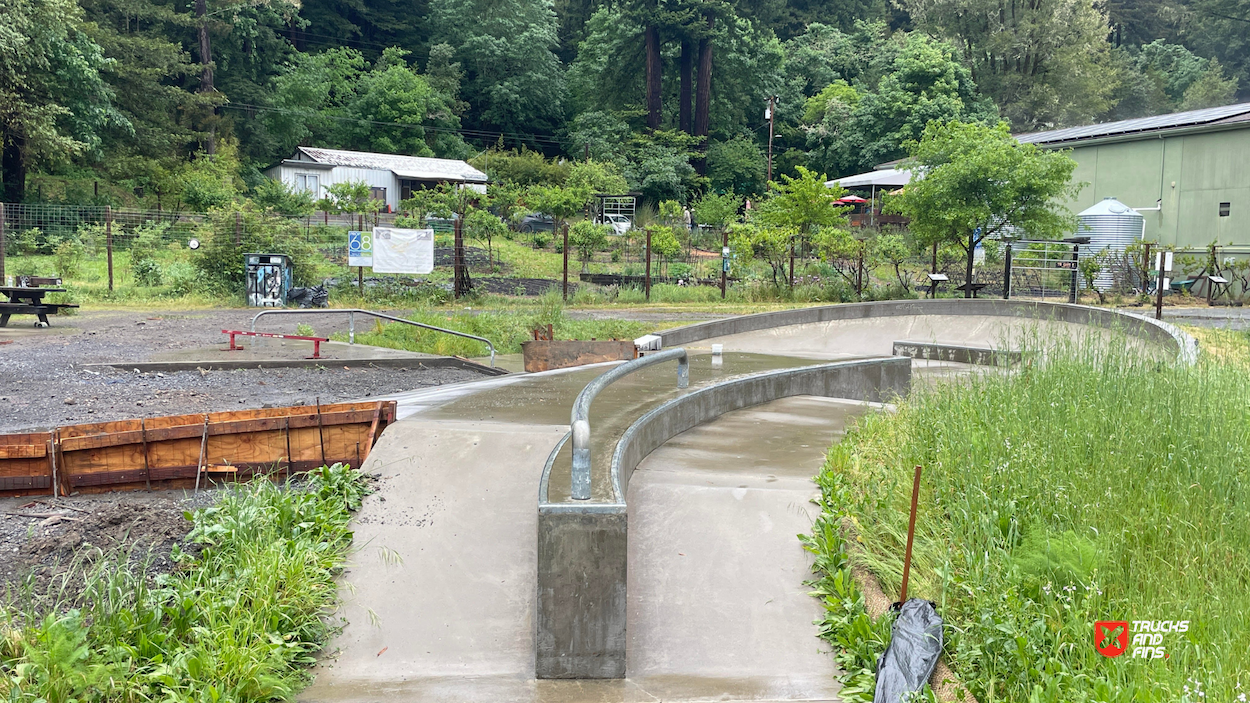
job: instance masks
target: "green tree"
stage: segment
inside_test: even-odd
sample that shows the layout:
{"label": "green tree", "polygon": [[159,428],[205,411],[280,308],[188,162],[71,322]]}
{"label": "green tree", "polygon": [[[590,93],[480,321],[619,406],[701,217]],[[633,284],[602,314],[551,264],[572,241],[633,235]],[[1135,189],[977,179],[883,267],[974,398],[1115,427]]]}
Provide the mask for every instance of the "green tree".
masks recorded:
{"label": "green tree", "polygon": [[26,175],[32,163],[55,163],[99,148],[103,130],[112,127],[129,130],[131,126],[112,105],[113,92],[100,76],[100,70],[108,63],[101,48],[84,32],[82,12],[76,3],[66,0],[7,0],[0,10],[0,125],[0,167],[3,171],[3,200],[10,202],[24,201]]}
{"label": "green tree", "polygon": [[730,140],[714,142],[709,146],[707,156],[707,175],[710,187],[716,190],[751,196],[757,195],[764,190],[766,175],[766,162],[764,153],[754,140],[740,136]]}
{"label": "green tree", "polygon": [[719,231],[723,230],[739,218],[739,212],[743,203],[743,198],[733,194],[725,194],[705,193],[692,205],[692,212],[696,221],[701,225],[711,227]]}
{"label": "green tree", "polygon": [[[889,201],[887,207],[910,217],[910,231],[924,244],[957,243],[964,249],[966,257],[966,282],[972,282],[975,248],[983,240],[1010,232],[1023,232],[1035,239],[1057,239],[1075,230],[1077,220],[1062,202],[1076,198],[1083,184],[1072,184],[1071,177],[1077,163],[1063,151],[1049,151],[1015,140],[1004,122],[994,127],[956,122],[930,124],[921,139],[910,146],[910,158],[901,166],[915,175],[901,195]],[[964,296],[971,297],[970,287]]]}
{"label": "green tree", "polygon": [[529,187],[522,196],[523,202],[535,211],[551,216],[554,222],[553,230],[558,236],[568,219],[584,212],[591,193],[587,188],[571,188],[560,186],[548,186],[538,185]]}
{"label": "green tree", "polygon": [[1027,131],[1087,123],[1113,106],[1113,93],[1118,81],[1107,38],[1110,31],[1105,11],[1090,0],[1041,0],[1026,4],[1011,3],[1006,0],[904,0],[903,6],[920,27],[952,40],[971,67],[977,85],[991,96],[1015,129]]}
{"label": "green tree", "polygon": [[579,258],[582,263],[582,272],[588,271],[588,265],[595,252],[603,249],[607,246],[609,233],[612,229],[605,225],[596,224],[588,220],[583,220],[574,224],[569,231],[569,244],[578,251]]}
{"label": "green tree", "polygon": [[486,210],[475,207],[471,207],[465,217],[465,236],[486,243],[488,250],[488,264],[493,270],[494,266],[493,251],[493,243],[497,238],[505,236],[508,231],[507,225],[496,215]]}
{"label": "green tree", "polygon": [[592,160],[587,162],[579,162],[570,166],[565,183],[566,187],[582,189],[592,193],[622,194],[628,192],[628,184],[617,165],[611,162],[601,162]]}
{"label": "green tree", "polygon": [[819,228],[845,226],[848,222],[844,214],[847,207],[836,202],[846,191],[837,185],[825,186],[826,176],[803,167],[797,167],[798,178],[783,174],[778,182],[771,182],[772,191],[769,197],[761,203],[755,214],[755,219],[778,228],[792,228],[801,236],[810,235]]}
{"label": "green tree", "polygon": [[546,157],[540,152],[523,147],[519,150],[504,150],[500,148],[492,148],[470,159],[469,163],[487,173],[492,182],[515,184],[521,186],[563,184],[568,178],[570,165],[562,160]]}
{"label": "green tree", "polygon": [[[843,91],[838,102],[849,110],[849,123],[844,129],[832,126],[846,113],[842,108],[827,111],[823,121],[823,130],[816,130],[815,136],[831,135],[828,140],[818,139],[808,146],[831,149],[833,158],[844,152],[850,163],[820,163],[822,167],[843,171],[849,167],[858,170],[871,168],[880,163],[902,157],[905,153],[904,144],[920,137],[928,122],[953,120],[988,122],[997,120],[994,105],[978,93],[970,71],[962,65],[954,48],[944,42],[931,39],[917,32],[891,39],[880,60],[889,68],[873,90],[863,92],[853,106],[844,103],[852,97]],[[887,49],[896,52],[891,58]]]}
{"label": "green tree", "polygon": [[237,156],[236,142],[230,138],[223,138],[217,142],[217,154],[210,156],[203,152],[197,152],[192,160],[184,164],[180,171],[177,181],[182,202],[193,211],[205,212],[226,207],[242,193],[243,185],[239,174],[240,166]]}
{"label": "green tree", "polygon": [[370,214],[378,211],[383,202],[372,197],[370,186],[362,181],[336,183],[327,187],[325,196],[316,202],[316,209],[338,214]]}
{"label": "green tree", "polygon": [[1206,72],[1185,90],[1180,107],[1183,110],[1193,110],[1211,107],[1217,107],[1233,103],[1238,89],[1238,80],[1234,77],[1225,77],[1222,67],[1217,59],[1212,59]]}
{"label": "green tree", "polygon": [[665,267],[682,252],[682,244],[674,227],[665,225],[651,227],[651,248],[653,256],[657,256]]}
{"label": "green tree", "polygon": [[730,225],[730,242],[731,252],[735,259],[742,261],[757,259],[763,260],[769,267],[774,288],[781,288],[783,279],[788,281],[786,270],[793,241],[797,233],[794,229],[749,222]]}
{"label": "green tree", "polygon": [[292,217],[304,217],[312,214],[315,210],[315,201],[312,194],[306,190],[295,189],[276,179],[265,178],[253,189],[252,198],[254,203],[265,210]]}
{"label": "green tree", "polygon": [[565,86],[562,67],[554,52],[559,45],[557,33],[558,23],[550,0],[430,0],[432,34],[453,47],[466,72],[464,99],[472,106],[467,116],[474,125],[514,132],[548,131],[556,127],[563,112]]}

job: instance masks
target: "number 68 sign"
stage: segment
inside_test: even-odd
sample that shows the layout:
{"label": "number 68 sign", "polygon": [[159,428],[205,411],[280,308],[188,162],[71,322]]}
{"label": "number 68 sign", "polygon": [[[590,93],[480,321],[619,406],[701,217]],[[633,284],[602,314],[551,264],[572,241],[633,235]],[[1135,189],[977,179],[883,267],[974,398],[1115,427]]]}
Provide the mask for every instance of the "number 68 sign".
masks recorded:
{"label": "number 68 sign", "polygon": [[371,232],[348,231],[348,266],[373,267],[373,236]]}

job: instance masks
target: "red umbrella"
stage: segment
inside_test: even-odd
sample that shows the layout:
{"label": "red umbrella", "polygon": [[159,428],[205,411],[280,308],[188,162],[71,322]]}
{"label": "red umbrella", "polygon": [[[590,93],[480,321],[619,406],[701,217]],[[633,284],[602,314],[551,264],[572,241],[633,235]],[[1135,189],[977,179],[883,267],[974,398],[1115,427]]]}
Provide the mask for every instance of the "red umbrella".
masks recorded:
{"label": "red umbrella", "polygon": [[844,203],[861,203],[868,202],[868,200],[858,196],[852,195],[848,195],[839,199],[837,202]]}

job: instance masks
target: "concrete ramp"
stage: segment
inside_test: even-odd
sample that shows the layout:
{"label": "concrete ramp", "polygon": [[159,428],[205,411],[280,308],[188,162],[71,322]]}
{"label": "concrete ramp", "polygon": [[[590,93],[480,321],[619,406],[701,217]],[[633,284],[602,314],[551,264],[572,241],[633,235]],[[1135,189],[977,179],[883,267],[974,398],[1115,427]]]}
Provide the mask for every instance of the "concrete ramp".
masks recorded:
{"label": "concrete ramp", "polygon": [[826,448],[841,436],[847,423],[867,409],[863,403],[802,396],[729,413],[674,438],[646,458],[635,471],[629,487],[629,541],[628,677],[661,700],[837,700],[837,668],[815,635],[822,608],[802,583],[811,577],[811,560],[794,536],[809,531],[817,510],[810,500],[819,493],[811,479],[822,467]]}
{"label": "concrete ramp", "polygon": [[522,700],[533,676],[533,630],[536,524],[534,496],[545,459],[566,429],[558,426],[464,421],[425,421],[413,419],[396,423],[382,436],[365,470],[382,474],[377,494],[368,498],[354,522],[357,553],[343,579],[348,583],[341,615],[349,624],[333,646],[338,652],[317,668],[315,684],[299,697],[305,701],[487,701]]}

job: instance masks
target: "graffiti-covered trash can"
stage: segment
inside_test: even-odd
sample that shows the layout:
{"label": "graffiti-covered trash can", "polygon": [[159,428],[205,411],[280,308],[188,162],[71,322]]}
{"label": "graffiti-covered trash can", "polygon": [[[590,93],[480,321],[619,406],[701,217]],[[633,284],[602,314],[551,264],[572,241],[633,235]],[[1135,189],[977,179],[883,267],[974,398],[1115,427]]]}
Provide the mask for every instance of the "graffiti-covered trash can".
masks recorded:
{"label": "graffiti-covered trash can", "polygon": [[280,307],[284,305],[287,293],[292,288],[292,266],[290,258],[286,255],[250,253],[246,255],[246,293],[248,305],[255,307]]}

